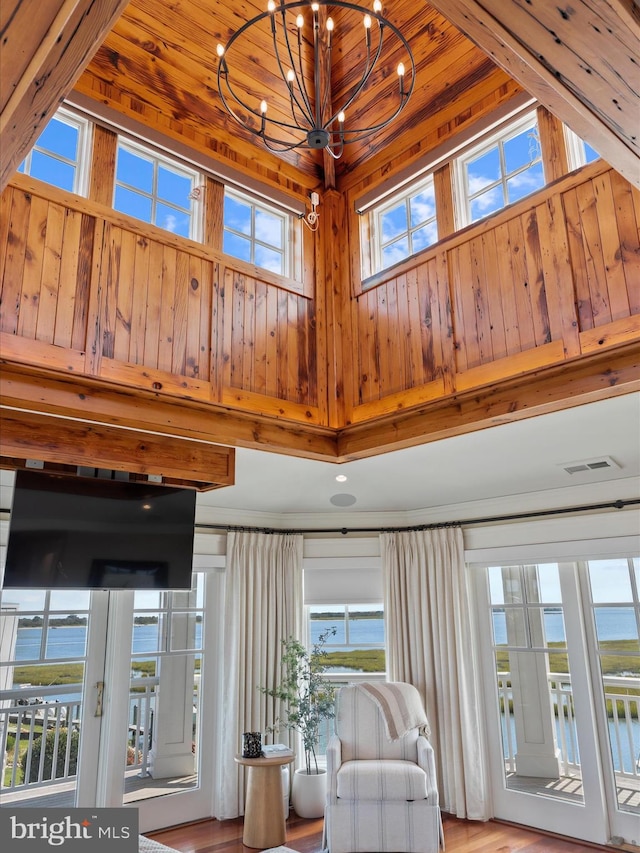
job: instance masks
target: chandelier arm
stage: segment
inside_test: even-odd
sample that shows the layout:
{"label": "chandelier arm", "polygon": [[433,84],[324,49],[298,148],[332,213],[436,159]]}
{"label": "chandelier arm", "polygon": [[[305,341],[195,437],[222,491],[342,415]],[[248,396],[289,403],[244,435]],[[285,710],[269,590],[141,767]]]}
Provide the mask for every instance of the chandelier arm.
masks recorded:
{"label": "chandelier arm", "polygon": [[371,55],[370,45],[367,43],[367,57],[365,66],[360,81],[352,92],[345,104],[341,106],[339,110],[334,113],[327,124],[327,126],[334,122],[340,112],[346,112],[350,106],[358,96],[365,86],[378,61],[382,50],[384,34],[383,35],[384,24],[380,24],[380,31],[378,45],[372,62]]}
{"label": "chandelier arm", "polygon": [[280,9],[282,29],[292,69],[295,77],[295,82],[302,95],[302,104],[295,92],[293,82],[289,84],[282,63],[276,39],[277,29],[275,22],[275,11],[272,15],[272,35],[275,54],[281,76],[287,86],[292,106],[292,113],[295,105],[311,128],[313,122],[311,105],[305,92],[300,85],[300,79],[289,40],[289,35],[286,26],[286,10],[283,4]]}
{"label": "chandelier arm", "polygon": [[[300,93],[301,101],[295,93],[293,82],[288,88],[291,98],[299,109],[310,127],[313,127],[313,111],[304,82],[304,77],[302,71],[301,36],[300,30],[298,30],[297,38],[298,44],[298,55],[296,60],[291,44],[286,24],[286,5],[282,3],[280,10],[282,20],[281,24],[288,55],[294,75],[297,88]],[[281,69],[281,74],[286,83],[286,76]]]}
{"label": "chandelier arm", "polygon": [[[229,97],[223,93],[219,78],[218,85],[218,90],[226,110],[237,122],[252,134],[266,141],[268,139],[274,142],[280,142],[274,137],[269,137],[260,129],[253,128],[251,125],[247,124],[246,120],[235,111],[229,102]],[[225,81],[229,95],[236,102],[247,112],[254,116],[258,119],[262,119],[262,114],[254,109],[243,101],[234,91],[229,84],[228,80],[225,77]],[[274,125],[290,131],[304,132],[298,125],[285,122],[270,117],[269,122]],[[293,144],[281,143],[285,147],[280,150],[284,151],[299,146],[304,142],[298,142]]]}

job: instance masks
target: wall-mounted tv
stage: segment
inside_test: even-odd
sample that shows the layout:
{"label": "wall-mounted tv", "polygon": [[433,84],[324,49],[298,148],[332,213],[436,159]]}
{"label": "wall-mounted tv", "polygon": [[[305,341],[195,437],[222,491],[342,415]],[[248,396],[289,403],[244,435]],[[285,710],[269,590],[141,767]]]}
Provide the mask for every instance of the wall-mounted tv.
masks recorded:
{"label": "wall-mounted tv", "polygon": [[3,585],[7,588],[24,588],[189,589],[191,584],[196,491],[101,477],[68,477],[41,471],[21,470],[16,472]]}

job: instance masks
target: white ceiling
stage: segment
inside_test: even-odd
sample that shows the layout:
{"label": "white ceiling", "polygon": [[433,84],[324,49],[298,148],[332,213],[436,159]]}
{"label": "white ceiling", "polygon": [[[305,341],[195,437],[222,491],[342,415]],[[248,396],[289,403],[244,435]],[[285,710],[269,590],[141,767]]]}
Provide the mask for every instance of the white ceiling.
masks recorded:
{"label": "white ceiling", "polygon": [[[524,496],[537,507],[533,494],[582,486],[578,491],[590,500],[609,492],[621,497],[635,496],[640,475],[640,394],[630,394],[558,412],[340,465],[239,448],[236,457],[236,485],[199,495],[199,520],[245,523],[247,512],[322,516],[323,524],[331,519],[349,525],[359,513],[402,513],[512,496]],[[610,456],[621,468],[570,475],[563,470],[561,464]],[[351,507],[339,508],[330,503],[331,496],[348,494],[356,498]],[[347,475],[346,483],[335,482],[338,474]],[[604,491],[604,482],[614,483]]]}

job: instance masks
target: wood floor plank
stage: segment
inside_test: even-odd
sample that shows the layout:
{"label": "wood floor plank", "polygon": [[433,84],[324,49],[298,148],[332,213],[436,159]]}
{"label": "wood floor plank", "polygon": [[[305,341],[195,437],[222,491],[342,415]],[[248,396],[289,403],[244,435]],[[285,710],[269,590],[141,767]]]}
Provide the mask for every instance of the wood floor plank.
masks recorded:
{"label": "wood floor plank", "polygon": [[[593,850],[610,851],[612,848],[549,835],[537,830],[496,821],[484,823],[460,820],[443,814],[446,853],[588,853]],[[247,853],[250,849],[242,844],[242,818],[223,821],[208,820],[146,834],[181,853]],[[322,853],[322,819],[308,820],[299,818],[292,812],[287,822],[287,833],[286,846],[298,853]]]}

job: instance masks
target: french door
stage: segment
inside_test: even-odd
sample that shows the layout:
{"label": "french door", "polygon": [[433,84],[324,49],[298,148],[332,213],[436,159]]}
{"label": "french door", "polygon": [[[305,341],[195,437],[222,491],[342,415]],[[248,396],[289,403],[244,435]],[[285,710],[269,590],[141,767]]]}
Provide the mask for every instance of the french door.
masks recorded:
{"label": "french door", "polygon": [[494,816],[598,843],[612,841],[638,844],[640,821],[640,649],[639,560],[626,558],[575,563],[546,563],[494,566],[476,574],[478,600],[482,602],[481,639]]}
{"label": "french door", "polygon": [[141,829],[146,830],[211,814],[211,762],[201,762],[200,754],[211,754],[211,699],[201,676],[207,639],[205,615],[206,573],[196,572],[192,591],[56,591],[4,590],[1,597],[0,672],[0,753],[3,757],[2,804],[28,806],[129,805],[138,809]]}

